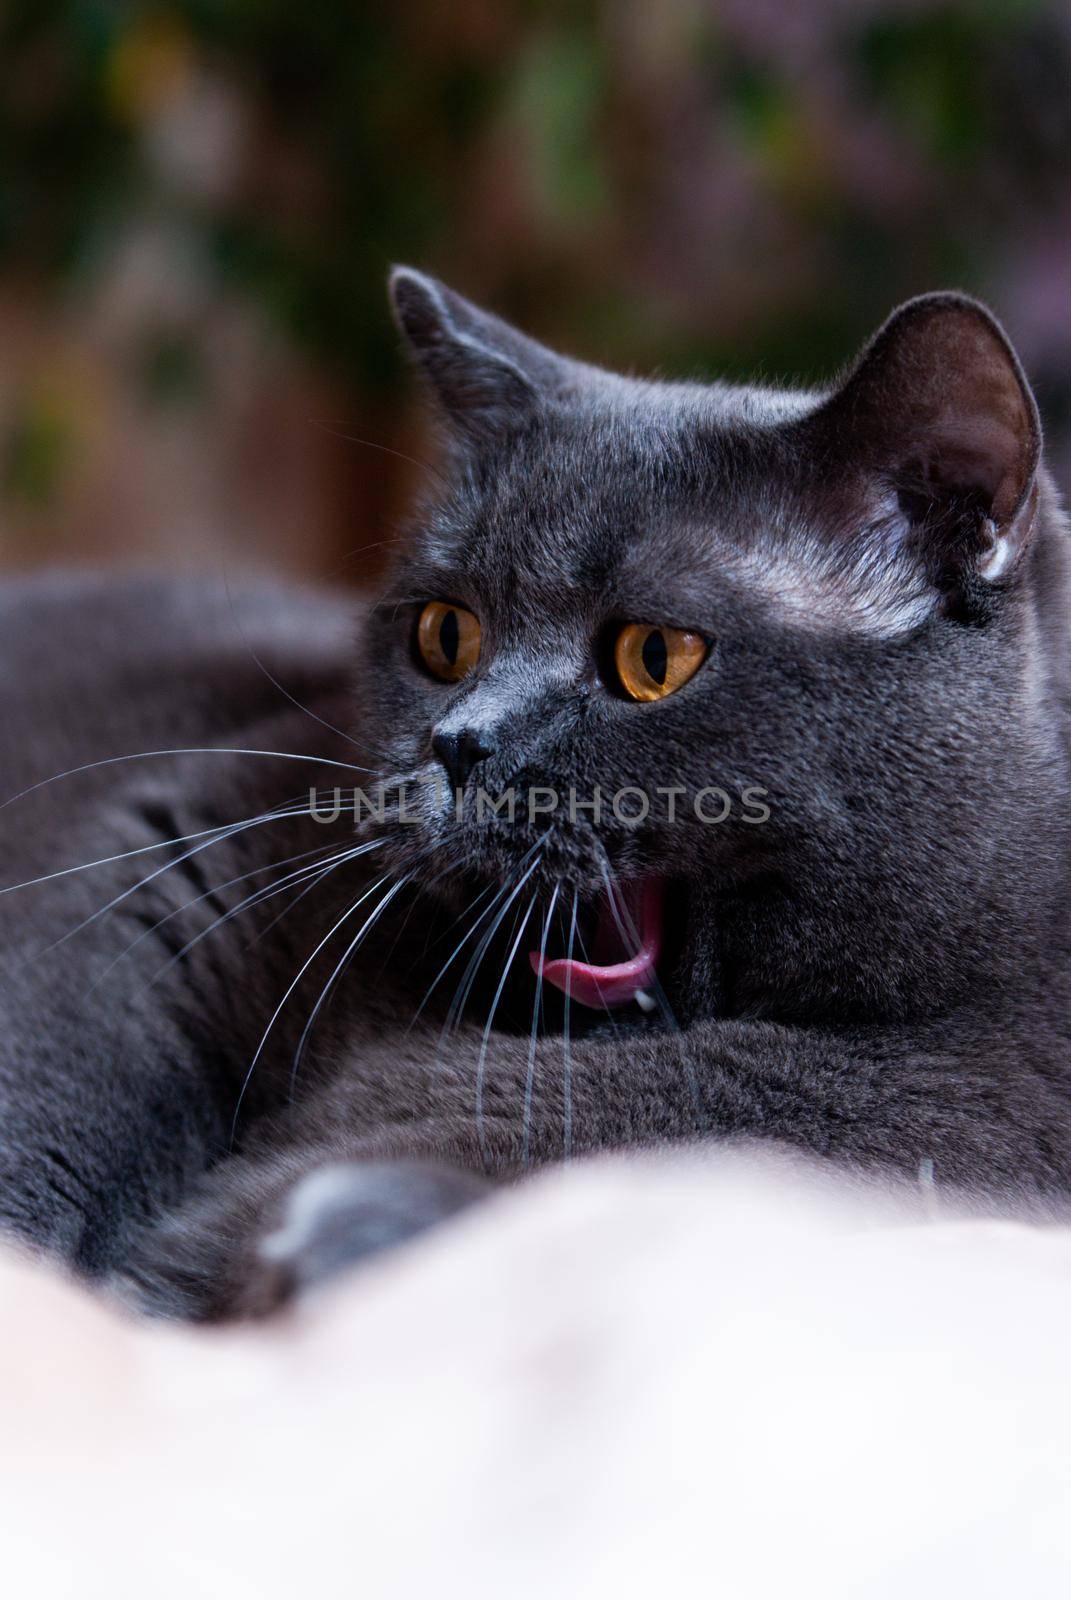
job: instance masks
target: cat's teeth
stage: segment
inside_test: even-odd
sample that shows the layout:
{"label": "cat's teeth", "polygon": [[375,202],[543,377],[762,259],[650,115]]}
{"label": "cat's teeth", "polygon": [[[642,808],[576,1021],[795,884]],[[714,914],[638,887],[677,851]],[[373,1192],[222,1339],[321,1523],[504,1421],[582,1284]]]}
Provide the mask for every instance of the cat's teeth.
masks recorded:
{"label": "cat's teeth", "polygon": [[635,998],[636,1002],[644,1012],[649,1013],[655,1009],[657,1003],[653,996],[647,991],[642,989],[636,991]]}

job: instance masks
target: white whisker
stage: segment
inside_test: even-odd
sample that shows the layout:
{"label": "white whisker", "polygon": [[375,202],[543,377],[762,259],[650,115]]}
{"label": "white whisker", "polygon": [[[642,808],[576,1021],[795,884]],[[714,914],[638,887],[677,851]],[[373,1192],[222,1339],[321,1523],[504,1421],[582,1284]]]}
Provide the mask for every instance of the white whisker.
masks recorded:
{"label": "white whisker", "polygon": [[[604,855],[600,864],[612,914],[619,933],[627,948],[630,943],[637,949],[643,941]],[[679,1025],[666,996],[657,973],[653,972],[652,979],[653,997],[668,1025],[679,1032]],[[640,1008],[648,1011],[648,1005]],[[647,999],[653,998],[648,992]],[[623,918],[627,919],[627,926]]]}
{"label": "white whisker", "polygon": [[[537,895],[533,894],[512,944],[494,995],[483,1032],[477,1066],[475,1100],[475,1116],[478,1142],[486,1165],[490,1166],[490,1152],[486,1141],[483,1124],[483,1096],[486,1055],[494,1019],[511,967],[536,902]],[[533,864],[533,871],[538,862]]]}
{"label": "white whisker", "polygon": [[[114,856],[100,856],[94,861],[79,861],[77,867],[59,867],[58,872],[46,872],[39,878],[27,878],[25,883],[10,883],[0,890],[0,894],[13,894],[17,890],[30,890],[40,883],[51,883],[56,878],[68,878],[76,872],[88,872],[95,867],[111,867],[118,861],[133,861],[134,856],[146,856],[156,850],[165,850],[170,845],[188,845],[192,838],[206,838],[211,834],[218,834],[225,839],[228,831],[241,826],[243,822],[256,821],[260,818],[243,818],[241,822],[218,822],[215,827],[200,827],[195,834],[179,834],[179,838],[159,838],[151,845],[138,845],[135,850],[121,850]],[[303,813],[287,810],[274,811],[275,816],[292,816],[296,814],[310,814],[307,806]],[[294,806],[300,805],[295,799]]]}
{"label": "white whisker", "polygon": [[274,1027],[292,993],[318,956],[331,939],[368,898],[388,881],[390,874],[386,874],[370,887],[347,909],[315,947],[287,988],[282,998],[275,1009],[258,1045],[242,1082],[232,1121],[230,1140],[232,1146],[235,1138],[240,1110],[251,1079]]}
{"label": "white whisker", "polygon": [[39,957],[59,947],[165,873],[206,850],[252,828],[297,815],[310,815],[309,807],[302,812],[270,812],[237,824],[227,825],[225,829],[206,839],[164,863],[146,876],[116,895],[102,907],[84,919],[66,933],[37,953]]}
{"label": "white whisker", "polygon": [[564,1157],[567,1161],[571,1156],[572,1137],[572,1089],[571,1066],[571,985],[573,950],[577,927],[579,890],[574,886],[569,936],[567,945],[564,1022],[563,1027],[563,1135]]}
{"label": "white whisker", "polygon": [[[319,864],[313,863],[306,877],[300,877],[295,881],[301,885],[300,890],[249,942],[245,948],[250,950],[286,917],[290,916],[300,902],[326,878],[355,857],[348,850]],[[374,840],[361,847],[361,853],[384,841]],[[283,887],[292,887],[296,885],[291,884]]]}
{"label": "white whisker", "polygon": [[[362,750],[362,745],[350,735],[301,702],[277,679],[263,662],[245,633],[235,609],[228,572],[224,562],[223,573],[224,583],[232,619],[243,642],[254,663],[276,690],[281,694],[297,709],[324,728],[342,739],[356,749]],[[372,750],[377,759],[384,759],[383,753]]]}
{"label": "white whisker", "polygon": [[[149,987],[154,985],[206,938],[244,910],[292,887],[302,884],[302,895],[308,892],[342,866],[382,844],[383,840],[376,840],[338,853],[326,861],[320,861],[287,876],[287,878],[255,892],[195,935],[158,970],[149,981]],[[268,927],[272,926],[292,907],[287,907]]]}
{"label": "white whisker", "polygon": [[[510,908],[540,864],[536,859],[517,883],[500,909],[494,921],[480,942],[470,961],[448,1013],[440,1038],[440,1043],[450,1030],[458,1026],[474,982],[478,968],[489,946]],[[549,829],[532,849],[536,850],[544,843],[549,834]]]}
{"label": "white whisker", "polygon": [[307,1043],[323,1005],[347,964],[382,913],[391,901],[411,879],[414,874],[408,873],[399,880],[386,892],[349,945],[324,986],[303,1029],[295,1054],[290,1076],[289,1095],[292,1100],[301,1061]]}
{"label": "white whisker", "polygon": [[[184,912],[238,884],[268,872],[275,871],[299,861],[306,861],[313,856],[322,857],[333,846],[323,845],[278,861],[265,864],[233,877],[174,908],[140,934],[114,958],[86,992],[92,994],[116,967],[147,939]],[[314,866],[286,874],[284,878],[277,880],[267,889],[257,892],[267,895],[310,870],[316,870]],[[241,903],[249,904],[253,896]]]}
{"label": "white whisker", "polygon": [[[621,897],[621,910],[628,919],[629,933],[625,931],[618,910],[618,896],[607,860],[603,858],[601,865],[612,913],[623,938],[631,937],[639,945],[640,937],[627,906]],[[703,1108],[702,1094],[695,1066],[688,1053],[684,1051],[684,1064],[689,1080],[689,1088],[698,1117],[706,1123],[707,1118]],[[672,1009],[656,972],[652,976],[654,998],[667,1023],[672,1029],[679,1031],[679,1023]]]}
{"label": "white whisker", "polygon": [[253,748],[206,746],[202,747],[182,747],[141,752],[107,758],[73,767],[32,784],[0,803],[0,810],[55,782],[106,766],[161,757],[196,755],[237,755],[297,761],[309,764],[365,773],[376,777],[374,769],[347,762],[320,756]]}
{"label": "white whisker", "polygon": [[529,1145],[538,1029],[543,993],[543,964],[545,960],[550,924],[561,886],[560,882],[555,885],[544,920],[540,945],[540,964],[537,979],[529,1046],[525,1090],[522,1139],[522,1164],[527,1167],[529,1160]]}
{"label": "white whisker", "polygon": [[[486,916],[490,914],[502,895],[506,892],[505,887],[501,887],[495,891],[491,900],[463,935],[425,993],[406,1031],[410,1032],[415,1025],[429,1001],[435,989],[466,943]],[[487,885],[448,927],[440,937],[444,937],[450,932],[474,910],[481,900],[491,893],[492,885]],[[425,947],[425,956],[429,953]]]}
{"label": "white whisker", "polygon": [[[491,900],[463,936],[448,959],[440,969],[423,998],[409,1026],[411,1030],[428,1003],[433,992],[468,940],[509,890],[509,881],[496,889]],[[490,890],[491,886],[487,886],[450,926],[449,932],[469,913]],[[517,867],[521,869],[545,840],[548,834],[544,834],[543,838],[535,843],[521,859]],[[454,1000],[448,1010],[448,1020],[453,1013],[458,991],[455,991]],[[462,983],[469,970],[467,967]],[[480,955],[485,947],[481,945]]]}

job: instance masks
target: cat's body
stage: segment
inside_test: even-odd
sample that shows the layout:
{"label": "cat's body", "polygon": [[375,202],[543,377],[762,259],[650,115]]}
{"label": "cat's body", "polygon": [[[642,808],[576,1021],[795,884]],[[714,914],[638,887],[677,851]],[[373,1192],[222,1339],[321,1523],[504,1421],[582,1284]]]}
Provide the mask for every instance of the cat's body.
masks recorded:
{"label": "cat's body", "polygon": [[[238,1052],[255,1048],[257,1019],[275,999],[275,978],[254,961],[233,966],[242,999],[219,982],[218,954],[206,940],[149,987],[181,944],[221,914],[222,903],[208,900],[148,936],[109,973],[109,965],[160,917],[237,874],[322,842],[311,823],[252,830],[170,869],[83,929],[78,927],[128,887],[206,839],[159,851],[159,842],[255,815],[306,790],[317,774],[302,763],[211,753],[112,763],[110,758],[137,752],[218,745],[296,751],[316,747],[317,725],[288,705],[254,660],[250,647],[312,701],[337,710],[352,636],[351,616],[301,596],[268,589],[236,597],[198,584],[53,577],[8,584],[2,596],[0,754],[6,799],[66,769],[100,761],[109,763],[33,789],[0,810],[5,885],[132,851],[145,852],[0,897],[3,972],[0,1058],[2,1211],[23,1229],[93,1273],[115,1265],[139,1221],[178,1199],[204,1167],[206,1151],[226,1148]],[[256,925],[231,942],[238,952]]]}
{"label": "cat's body", "polygon": [[[1068,534],[1038,457],[1037,419],[1014,358],[987,316],[967,301],[936,297],[899,314],[839,391],[823,397],[633,384],[562,362],[420,277],[399,275],[398,315],[461,440],[454,486],[425,518],[383,601],[371,609],[280,592],[60,579],[11,585],[0,598],[0,733],[5,795],[41,784],[0,810],[5,885],[144,850],[0,896],[0,1217],[89,1273],[125,1276],[152,1306],[203,1317],[263,1310],[300,1284],[451,1212],[492,1182],[571,1153],[671,1140],[762,1135],[863,1169],[892,1170],[1015,1203],[1071,1197],[1071,756],[1068,749]],[[651,893],[663,925],[646,988],[624,986],[620,1010],[576,1003],[585,986],[627,982],[573,949],[609,906],[626,916]],[[311,790],[373,788],[377,778],[415,785],[410,814],[363,825],[298,815]],[[630,619],[657,627],[656,691],[639,703],[613,665]],[[769,819],[703,820],[690,798],[709,786],[764,795]],[[648,796],[643,823],[565,809],[595,788]],[[448,660],[438,682],[416,652],[429,602],[447,617]],[[210,745],[222,751],[118,761],[45,784],[55,773],[113,757]],[[523,796],[513,822],[475,806],[475,787]],[[445,767],[466,790],[460,818],[428,781]],[[695,652],[678,691],[664,693],[667,648]],[[471,669],[457,668],[458,621],[477,630]],[[559,807],[528,816],[525,795],[553,789]],[[75,927],[153,872],[157,875],[75,933]],[[295,814],[223,834],[289,803]],[[447,1008],[473,979],[456,1029]],[[285,888],[228,916],[250,893]]]}

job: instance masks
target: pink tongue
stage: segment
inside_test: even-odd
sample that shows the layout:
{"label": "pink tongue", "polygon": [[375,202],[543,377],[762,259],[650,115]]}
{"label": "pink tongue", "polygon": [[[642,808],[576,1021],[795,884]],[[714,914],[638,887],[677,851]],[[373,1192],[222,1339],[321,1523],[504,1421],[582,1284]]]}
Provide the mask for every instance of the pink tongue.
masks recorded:
{"label": "pink tongue", "polygon": [[[652,877],[644,883],[639,893],[624,904],[618,898],[618,912],[627,930],[630,915],[639,935],[639,949],[627,959],[612,965],[601,966],[574,959],[541,957],[539,951],[529,952],[529,958],[534,972],[576,1001],[591,1008],[614,1008],[626,1005],[650,989],[656,980],[656,969],[662,946],[663,883]],[[601,914],[603,919],[613,918],[613,912],[607,901]]]}

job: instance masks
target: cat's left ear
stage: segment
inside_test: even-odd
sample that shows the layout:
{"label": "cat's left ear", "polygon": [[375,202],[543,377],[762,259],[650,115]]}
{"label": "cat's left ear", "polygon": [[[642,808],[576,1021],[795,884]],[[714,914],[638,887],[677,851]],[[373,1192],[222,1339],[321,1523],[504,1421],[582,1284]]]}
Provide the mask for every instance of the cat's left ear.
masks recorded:
{"label": "cat's left ear", "polygon": [[936,569],[991,583],[1009,574],[1027,546],[1036,514],[1041,431],[1037,407],[1015,352],[998,322],[982,304],[957,293],[934,293],[910,301],[894,312],[863,352],[844,384],[816,413],[828,448],[847,453],[897,492],[901,506]]}
{"label": "cat's left ear", "polygon": [[454,429],[472,443],[480,445],[524,425],[549,397],[565,392],[575,381],[579,368],[468,301],[437,280],[401,265],[390,273],[390,291],[396,322]]}

